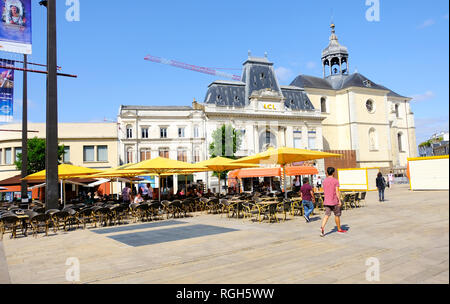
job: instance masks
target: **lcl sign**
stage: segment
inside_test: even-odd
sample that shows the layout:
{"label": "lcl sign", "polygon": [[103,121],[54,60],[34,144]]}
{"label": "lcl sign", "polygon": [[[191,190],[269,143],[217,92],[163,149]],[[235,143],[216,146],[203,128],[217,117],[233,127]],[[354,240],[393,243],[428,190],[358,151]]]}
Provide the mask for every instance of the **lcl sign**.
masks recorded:
{"label": "lcl sign", "polygon": [[274,104],[264,104],[264,109],[271,110],[276,110],[276,108]]}

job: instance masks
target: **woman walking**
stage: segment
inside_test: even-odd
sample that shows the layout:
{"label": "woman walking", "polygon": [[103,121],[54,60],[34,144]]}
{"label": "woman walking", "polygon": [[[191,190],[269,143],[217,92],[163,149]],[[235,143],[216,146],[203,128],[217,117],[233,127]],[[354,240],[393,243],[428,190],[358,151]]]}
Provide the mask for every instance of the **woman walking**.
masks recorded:
{"label": "woman walking", "polygon": [[383,173],[379,172],[376,179],[376,185],[378,189],[379,195],[379,200],[380,202],[384,202],[385,201],[384,196],[384,194],[386,186],[386,181],[382,175],[382,174]]}

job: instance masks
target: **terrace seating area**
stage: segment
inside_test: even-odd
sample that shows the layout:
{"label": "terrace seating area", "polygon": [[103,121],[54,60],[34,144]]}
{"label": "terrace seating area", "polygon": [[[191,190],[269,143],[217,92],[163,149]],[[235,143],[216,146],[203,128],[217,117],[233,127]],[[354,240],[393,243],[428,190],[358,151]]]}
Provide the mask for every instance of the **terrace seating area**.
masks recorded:
{"label": "terrace seating area", "polygon": [[[18,205],[10,203],[1,203],[0,208],[0,240],[6,234],[10,234],[10,238],[25,237],[29,235],[36,237],[40,234],[47,236],[51,233],[67,232],[77,229],[89,229],[143,222],[156,221],[196,216],[206,216],[214,214],[231,219],[240,219],[260,223],[264,222],[273,223],[280,223],[303,216],[304,212],[301,200],[297,193],[290,191],[286,200],[284,193],[258,192],[216,196],[210,197],[180,198],[173,200],[148,200],[139,204],[133,203],[122,203],[120,199],[105,201],[95,201],[83,202],[75,200],[58,209],[46,210],[42,203],[34,202],[29,205],[29,209],[21,209]],[[342,192],[343,211],[364,207],[365,203],[366,192]],[[320,215],[324,210],[322,193],[315,193],[315,208],[312,215]]]}

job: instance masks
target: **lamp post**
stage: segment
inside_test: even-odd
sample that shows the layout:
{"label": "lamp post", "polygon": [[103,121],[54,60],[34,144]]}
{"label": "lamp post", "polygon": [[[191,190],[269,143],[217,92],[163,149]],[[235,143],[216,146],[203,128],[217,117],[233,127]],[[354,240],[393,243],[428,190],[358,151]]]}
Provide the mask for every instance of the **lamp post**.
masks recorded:
{"label": "lamp post", "polygon": [[[22,133],[22,160],[21,175],[23,179],[29,174],[27,169],[28,165],[28,148],[27,144],[28,136],[28,130],[27,115],[28,111],[27,106],[27,70],[26,72],[27,66],[27,55],[24,55],[24,61],[23,84],[23,96]],[[28,203],[28,188],[27,181],[22,180],[21,185],[21,195],[22,203]]]}
{"label": "lamp post", "polygon": [[58,122],[57,99],[57,52],[56,29],[56,0],[43,0],[38,3],[47,7],[47,88],[46,113],[46,191],[45,196],[46,210],[59,208],[58,200],[59,196],[58,181]]}

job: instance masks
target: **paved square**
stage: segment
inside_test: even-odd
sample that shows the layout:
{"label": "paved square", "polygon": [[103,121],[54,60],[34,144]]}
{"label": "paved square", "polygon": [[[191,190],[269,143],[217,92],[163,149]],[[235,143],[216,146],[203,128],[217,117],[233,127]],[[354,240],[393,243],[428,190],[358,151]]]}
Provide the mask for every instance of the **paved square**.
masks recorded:
{"label": "paved square", "polygon": [[[195,225],[179,228],[172,228],[153,231],[148,231],[133,233],[116,235],[108,236],[112,239],[134,247],[143,246],[167,242],[183,240],[205,236],[206,236],[236,231],[238,230],[233,229],[218,227],[207,225]],[[177,224],[174,220],[172,224]]]}
{"label": "paved square", "polygon": [[[319,236],[321,213],[313,216],[314,221],[308,224],[300,217],[288,217],[287,222],[273,223],[259,223],[217,215],[196,214],[192,217],[179,219],[98,229],[90,229],[67,232],[50,233],[49,237],[40,236],[11,240],[7,234],[0,244],[0,283],[66,283],[67,259],[75,256],[80,262],[81,283],[178,283],[182,284],[197,283],[223,284],[230,283],[369,283],[449,283],[449,192],[411,192],[405,185],[397,185],[386,191],[386,203],[377,202],[377,193],[369,193],[366,207],[343,211],[342,224],[349,228],[349,233],[342,235],[334,232],[334,219],[330,218],[325,239]],[[365,264],[371,258],[377,258],[380,268],[380,282],[370,282],[365,279],[370,266]]]}

